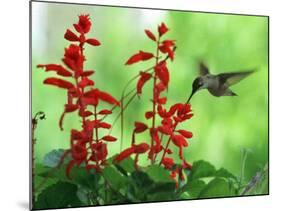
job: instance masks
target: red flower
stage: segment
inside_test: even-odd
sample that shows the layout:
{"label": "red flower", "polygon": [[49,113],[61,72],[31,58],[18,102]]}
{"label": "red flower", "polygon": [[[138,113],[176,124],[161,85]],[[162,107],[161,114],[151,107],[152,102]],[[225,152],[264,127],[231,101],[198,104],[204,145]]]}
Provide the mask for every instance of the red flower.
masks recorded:
{"label": "red flower", "polygon": [[134,153],[134,149],[135,148],[132,147],[128,148],[121,152],[114,160],[115,162],[119,162],[130,156]]}
{"label": "red flower", "polygon": [[89,44],[93,45],[94,46],[98,46],[102,44],[96,39],[90,38],[92,39],[88,39],[85,41]]}
{"label": "red flower", "polygon": [[151,39],[151,40],[156,41],[156,38],[154,34],[149,30],[145,30],[146,35]]}
{"label": "red flower", "polygon": [[74,88],[74,85],[70,82],[66,81],[62,79],[52,77],[50,78],[45,79],[43,83],[45,84],[52,85],[56,86],[61,88],[68,89]]}
{"label": "red flower", "polygon": [[139,53],[135,54],[131,57],[130,57],[126,63],[126,65],[130,65],[136,63],[140,61],[145,61],[150,59],[154,57],[155,56],[151,53],[142,51],[139,51]]}
{"label": "red flower", "polygon": [[37,68],[45,68],[46,73],[48,71],[55,71],[58,75],[66,77],[71,77],[72,75],[72,73],[65,69],[63,66],[55,64],[48,64],[46,65],[41,64],[37,65]]}
{"label": "red flower", "polygon": [[100,111],[99,110],[98,114],[103,115],[113,114],[112,113],[112,111],[105,109],[104,109]]}
{"label": "red flower", "polygon": [[164,157],[162,160],[162,163],[166,169],[172,169],[174,164],[174,160],[171,158]]}
{"label": "red flower", "polygon": [[79,144],[77,144],[73,146],[72,147],[71,151],[73,159],[78,163],[80,164],[83,161],[87,158],[87,151],[86,147]]}
{"label": "red flower", "polygon": [[165,40],[165,42],[164,40],[160,46],[159,45],[159,50],[163,53],[167,53],[171,60],[175,59],[174,58],[174,49],[173,49],[175,45],[173,40]]}
{"label": "red flower", "polygon": [[148,144],[144,143],[140,143],[142,144],[134,145],[133,144],[134,153],[139,154],[145,153],[145,152],[149,150],[149,148],[150,148]]}
{"label": "red flower", "polygon": [[66,47],[65,52],[64,56],[63,61],[68,67],[74,71],[82,72],[82,65],[84,61],[84,56],[81,55],[81,50],[79,46],[72,44],[67,49]]}
{"label": "red flower", "polygon": [[135,126],[134,133],[141,133],[148,129],[148,126],[145,124],[141,122],[135,122]]}
{"label": "red flower", "polygon": [[154,112],[150,111],[146,112],[145,115],[146,119],[149,119],[153,117],[154,116]]}
{"label": "red flower", "polygon": [[91,157],[90,155],[90,160],[94,161],[98,161],[103,160],[105,159],[108,153],[106,144],[100,142],[100,143],[95,144],[95,143],[91,145],[91,147],[93,151]]}
{"label": "red flower", "polygon": [[142,72],[140,72],[140,78],[137,83],[137,93],[140,94],[142,93],[142,88],[144,85],[152,76],[150,73]]}
{"label": "red flower", "polygon": [[102,138],[102,139],[109,142],[113,142],[117,140],[118,139],[114,137],[109,135],[107,135]]}
{"label": "red flower", "polygon": [[193,135],[192,132],[191,132],[184,130],[177,130],[177,132],[178,132],[186,138],[192,138]]}
{"label": "red flower", "polygon": [[79,41],[79,37],[74,33],[70,30],[68,28],[65,34],[64,33],[64,37],[66,40],[73,41]]}
{"label": "red flower", "polygon": [[155,69],[156,76],[158,77],[165,87],[167,87],[169,82],[169,72],[166,65],[166,62],[163,62],[161,63],[157,65],[156,65],[154,69]]}
{"label": "red flower", "polygon": [[[98,100],[101,100],[110,104],[114,104],[118,106],[120,106],[120,102],[118,101],[113,97],[109,94],[105,92],[101,91],[98,89],[92,89],[89,91],[85,92],[84,97],[89,98],[90,98],[96,102],[97,104]],[[92,101],[87,101],[90,102]]]}
{"label": "red flower", "polygon": [[80,15],[79,18],[79,20],[77,24],[73,24],[73,25],[77,32],[82,33],[87,33],[89,32],[91,27],[91,23],[90,20],[89,15]]}
{"label": "red flower", "polygon": [[164,34],[169,30],[165,24],[163,23],[162,22],[160,26],[158,26],[158,32],[160,37]]}

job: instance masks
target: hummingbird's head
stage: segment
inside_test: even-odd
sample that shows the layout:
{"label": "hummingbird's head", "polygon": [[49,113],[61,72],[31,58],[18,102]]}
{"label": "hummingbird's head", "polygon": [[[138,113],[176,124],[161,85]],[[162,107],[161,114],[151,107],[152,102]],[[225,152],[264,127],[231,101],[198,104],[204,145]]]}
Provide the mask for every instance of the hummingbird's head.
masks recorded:
{"label": "hummingbird's head", "polygon": [[203,88],[205,88],[204,79],[201,77],[197,77],[193,82],[192,86],[192,90],[191,94],[188,99],[186,103],[189,103],[190,100],[195,93],[199,90]]}
{"label": "hummingbird's head", "polygon": [[204,88],[204,81],[202,77],[198,77],[193,81],[192,88],[192,93],[194,93],[200,89]]}

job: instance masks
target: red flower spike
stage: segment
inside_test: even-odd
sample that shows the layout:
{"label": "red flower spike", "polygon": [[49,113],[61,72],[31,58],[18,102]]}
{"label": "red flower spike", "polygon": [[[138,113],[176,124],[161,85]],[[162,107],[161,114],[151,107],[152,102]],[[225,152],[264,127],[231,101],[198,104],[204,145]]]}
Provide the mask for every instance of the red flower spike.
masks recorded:
{"label": "red flower spike", "polygon": [[69,89],[74,88],[74,85],[70,82],[66,81],[62,79],[56,78],[50,77],[52,78],[49,78],[45,79],[43,83],[46,84],[56,86],[60,88]]}
{"label": "red flower spike", "polygon": [[105,135],[102,139],[106,141],[113,142],[117,140],[118,139],[112,136],[108,135],[106,137]]}
{"label": "red flower spike", "polygon": [[77,32],[82,33],[87,33],[89,32],[91,27],[91,23],[90,20],[89,15],[80,15],[79,18],[79,20],[77,24],[73,24],[75,29],[76,29]]}
{"label": "red flower spike", "polygon": [[135,126],[134,133],[141,133],[148,129],[148,126],[146,124],[139,122],[135,122]]}
{"label": "red flower spike", "polygon": [[87,39],[86,42],[87,43],[94,46],[98,46],[102,44],[96,39],[90,38],[92,39]]}
{"label": "red flower spike", "polygon": [[174,160],[171,158],[164,157],[162,160],[162,163],[166,169],[172,169],[174,164]]}
{"label": "red flower spike", "polygon": [[134,149],[135,148],[131,147],[127,149],[126,149],[119,154],[114,160],[115,162],[119,162],[125,159],[130,156],[134,153]]}
{"label": "red flower spike", "polygon": [[151,40],[156,41],[156,38],[154,34],[149,30],[145,30],[146,35],[151,39]]}
{"label": "red flower spike", "polygon": [[162,22],[160,26],[158,26],[158,32],[160,37],[164,34],[169,30],[165,24],[163,23]]}
{"label": "red flower spike", "polygon": [[64,33],[64,38],[69,41],[79,41],[79,37],[74,33],[70,30],[68,28],[65,34]]}
{"label": "red flower spike", "polygon": [[99,110],[98,114],[103,115],[113,114],[112,113],[112,111],[110,110],[105,109],[100,111]]}
{"label": "red flower spike", "polygon": [[65,69],[63,66],[55,64],[50,64],[44,65],[40,64],[36,66],[39,68],[45,68],[46,73],[48,71],[54,71],[59,75],[67,77],[71,77],[72,75],[72,73]]}
{"label": "red flower spike", "polygon": [[144,72],[140,72],[140,78],[137,83],[137,93],[140,94],[142,93],[142,88],[147,81],[151,79],[152,75],[149,73]]}
{"label": "red flower spike", "polygon": [[178,132],[186,138],[192,138],[193,135],[192,132],[191,132],[184,130],[177,130],[177,132]]}

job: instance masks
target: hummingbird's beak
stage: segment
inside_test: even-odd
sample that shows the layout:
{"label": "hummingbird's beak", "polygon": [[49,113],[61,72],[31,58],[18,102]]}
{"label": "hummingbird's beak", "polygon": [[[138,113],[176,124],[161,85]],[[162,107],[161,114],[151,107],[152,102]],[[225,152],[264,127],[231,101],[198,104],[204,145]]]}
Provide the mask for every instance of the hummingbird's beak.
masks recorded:
{"label": "hummingbird's beak", "polygon": [[189,97],[186,103],[187,104],[188,104],[190,100],[197,90],[194,90],[193,88],[192,92]]}

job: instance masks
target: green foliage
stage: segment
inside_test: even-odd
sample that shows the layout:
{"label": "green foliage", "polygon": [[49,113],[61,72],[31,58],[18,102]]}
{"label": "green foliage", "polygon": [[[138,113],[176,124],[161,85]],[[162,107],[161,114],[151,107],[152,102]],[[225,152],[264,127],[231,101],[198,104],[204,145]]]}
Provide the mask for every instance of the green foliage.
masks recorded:
{"label": "green foliage", "polygon": [[152,165],[148,167],[147,166],[146,172],[150,178],[154,180],[156,182],[171,182],[172,180],[170,176],[169,171],[166,170],[162,167],[158,165]]}
{"label": "green foliage", "polygon": [[80,202],[76,194],[77,190],[77,186],[73,184],[66,182],[57,182],[57,183],[50,186],[44,190],[42,192],[38,197],[38,198],[34,205],[34,208],[37,209],[61,208],[71,206],[79,206]]}
{"label": "green foliage", "polygon": [[198,196],[200,198],[221,197],[232,196],[236,195],[233,188],[227,180],[223,178],[215,178],[209,182],[200,192]]}

